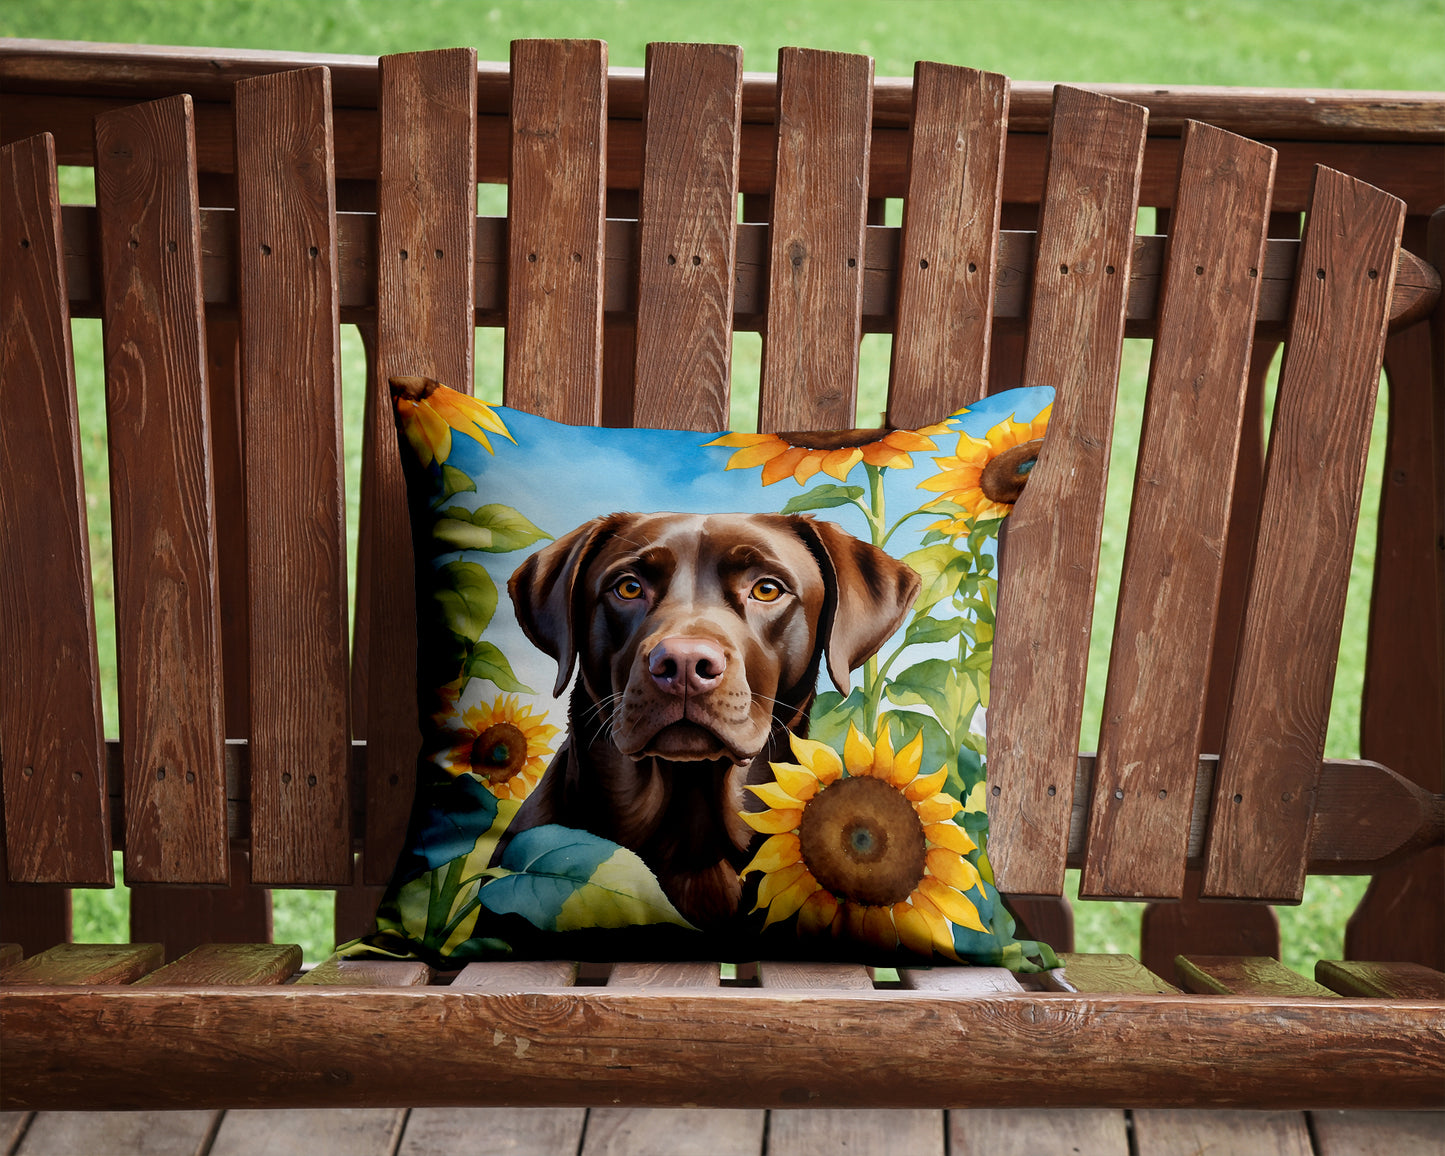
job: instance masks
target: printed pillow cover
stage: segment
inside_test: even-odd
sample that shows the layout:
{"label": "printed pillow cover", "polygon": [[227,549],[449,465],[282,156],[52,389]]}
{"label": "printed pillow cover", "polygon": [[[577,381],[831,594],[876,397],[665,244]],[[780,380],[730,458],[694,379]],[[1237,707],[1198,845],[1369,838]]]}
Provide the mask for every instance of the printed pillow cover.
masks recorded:
{"label": "printed pillow cover", "polygon": [[422,958],[444,967],[493,958],[828,959],[883,964],[959,961],[1030,971],[1059,964],[1046,944],[1017,940],[985,855],[984,727],[996,601],[995,538],[1040,451],[1053,391],[1026,388],[992,396],[926,429],[812,434],[729,434],[571,427],[482,402],[424,378],[395,378],[391,384],[408,477],[418,572],[419,674],[423,744],[407,842],[378,911],[377,929],[342,953]]}

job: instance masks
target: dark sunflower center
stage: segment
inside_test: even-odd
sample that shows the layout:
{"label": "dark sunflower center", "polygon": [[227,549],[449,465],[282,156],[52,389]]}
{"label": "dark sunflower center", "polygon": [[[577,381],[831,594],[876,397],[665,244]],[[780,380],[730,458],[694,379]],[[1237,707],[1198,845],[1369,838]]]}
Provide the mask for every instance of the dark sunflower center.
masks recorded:
{"label": "dark sunflower center", "polygon": [[472,770],[494,784],[508,781],[524,767],[527,757],[527,747],[525,735],[514,725],[503,722],[494,724],[483,731],[473,743],[470,759]]}
{"label": "dark sunflower center", "polygon": [[799,829],[802,859],[817,881],[839,898],[867,906],[889,905],[907,899],[922,877],[925,865],[926,842],[920,821],[911,804],[899,791],[878,779],[860,776],[842,779],[818,794],[805,807]]}
{"label": "dark sunflower center", "polygon": [[833,431],[780,432],[774,435],[791,446],[820,450],[834,450],[844,448],[858,448],[879,441],[891,431],[885,428]]}
{"label": "dark sunflower center", "polygon": [[991,459],[981,472],[979,486],[984,495],[992,501],[1004,504],[1014,504],[1021,495],[1043,445],[1042,439],[1035,439],[1010,448]]}

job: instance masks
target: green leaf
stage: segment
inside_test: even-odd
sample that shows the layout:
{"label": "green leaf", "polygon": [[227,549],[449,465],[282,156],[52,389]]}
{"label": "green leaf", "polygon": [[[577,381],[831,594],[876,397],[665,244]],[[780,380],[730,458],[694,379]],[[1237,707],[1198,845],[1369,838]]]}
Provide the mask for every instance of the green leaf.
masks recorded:
{"label": "green leaf", "polygon": [[916,615],[904,634],[903,646],[945,642],[954,638],[968,625],[967,620],[959,617],[941,620],[925,615]]}
{"label": "green leaf", "polygon": [[967,571],[967,563],[953,546],[947,543],[937,543],[906,554],[901,560],[917,572],[922,580],[920,591],[914,603],[915,614],[922,614],[942,600],[952,596]]}
{"label": "green leaf", "polygon": [[474,480],[462,470],[448,464],[442,464],[441,469],[442,490],[438,500],[443,500],[462,492],[476,492],[476,486]]}
{"label": "green leaf", "polygon": [[463,674],[468,677],[484,679],[492,682],[505,692],[533,694],[537,692],[518,681],[504,654],[494,644],[480,639],[473,645],[463,667]]}
{"label": "green leaf", "polygon": [[829,744],[840,750],[850,722],[861,727],[866,711],[866,700],[861,688],[853,688],[846,698],[834,690],[818,695],[811,713],[809,735],[811,739]]}
{"label": "green leaf", "polygon": [[476,550],[498,553],[514,551],[551,536],[537,527],[512,507],[499,504],[486,504],[473,511],[457,506],[447,508],[433,526],[433,537],[459,550]]}
{"label": "green leaf", "polygon": [[782,509],[782,514],[790,514],[813,510],[832,508],[860,500],[864,492],[863,487],[853,486],[842,486],[831,484],[820,484],[789,500]]}
{"label": "green leaf", "polygon": [[498,599],[496,586],[487,571],[480,564],[468,562],[452,562],[440,568],[439,576],[451,587],[437,590],[435,600],[445,624],[452,632],[468,640],[477,640],[494,615]]}
{"label": "green leaf", "polygon": [[910,742],[921,732],[923,736],[921,772],[930,773],[944,767],[950,768],[949,785],[956,791],[954,767],[956,760],[953,750],[953,745],[943,727],[932,717],[914,711],[891,711],[888,717],[896,723],[899,734],[894,741],[895,750],[900,750]]}
{"label": "green leaf", "polygon": [[931,659],[914,665],[888,681],[885,692],[890,701],[898,705],[925,705],[944,723],[950,722],[954,712],[949,700],[949,681],[955,677],[952,663],[941,659]]}

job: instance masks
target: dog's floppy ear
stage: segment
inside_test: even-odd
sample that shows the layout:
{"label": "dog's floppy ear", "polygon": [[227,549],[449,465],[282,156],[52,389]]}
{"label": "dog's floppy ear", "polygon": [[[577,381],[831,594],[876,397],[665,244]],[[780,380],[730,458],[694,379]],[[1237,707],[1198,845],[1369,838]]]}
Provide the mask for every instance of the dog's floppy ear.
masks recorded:
{"label": "dog's floppy ear", "polygon": [[594,519],[576,528],[529,557],[509,578],[508,590],[517,620],[529,640],[558,662],[558,674],[553,696],[560,696],[570,680],[577,656],[574,628],[574,595],[576,582],[594,548],[615,527],[616,515]]}
{"label": "dog's floppy ear", "polygon": [[829,605],[819,628],[830,678],[841,694],[848,695],[850,672],[864,664],[900,626],[918,594],[922,580],[912,568],[878,548],[851,535],[832,523],[799,516],[795,522],[804,541],[809,543],[824,565],[824,580],[830,587]]}

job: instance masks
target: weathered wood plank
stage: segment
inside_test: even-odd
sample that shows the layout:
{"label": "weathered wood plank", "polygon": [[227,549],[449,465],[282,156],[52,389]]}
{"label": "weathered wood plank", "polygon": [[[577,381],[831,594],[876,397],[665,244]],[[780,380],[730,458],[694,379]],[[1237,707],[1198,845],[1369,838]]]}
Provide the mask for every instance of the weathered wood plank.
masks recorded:
{"label": "weathered wood plank", "polygon": [[700,988],[717,987],[720,983],[719,966],[715,963],[694,962],[682,963],[619,962],[613,965],[607,983],[608,987],[635,988],[661,987],[668,988]]}
{"label": "weathered wood plank", "polygon": [[918,1109],[840,1109],[774,1110],[769,1114],[767,1144],[768,1156],[812,1156],[821,1152],[908,1153],[912,1156],[945,1156],[945,1120],[943,1111]]}
{"label": "weathered wood plank", "polygon": [[759,430],[767,431],[850,429],[855,425],[857,361],[861,322],[873,63],[868,56],[785,48],[778,53],[776,182],[772,193],[766,330],[763,345]]}
{"label": "weathered wood plank", "polygon": [[1183,895],[1188,827],[1203,724],[1212,637],[1219,597],[1233,477],[1244,415],[1260,268],[1264,257],[1274,162],[1273,150],[1202,124],[1186,128],[1180,171],[1180,192],[1171,219],[1159,313],[1096,762],[1089,848],[1079,890],[1082,898],[1178,898]]}
{"label": "weathered wood plank", "polygon": [[277,74],[238,83],[235,103],[239,209],[238,226],[250,596],[252,878],[260,883],[347,883],[351,879],[347,611],[336,278],[335,218],[329,76],[316,70]]}
{"label": "weathered wood plank", "polygon": [[979,967],[900,968],[899,974],[902,985],[907,990],[957,994],[984,995],[997,992],[1017,992],[1025,990],[1013,973],[1003,968]]}
{"label": "weathered wood plank", "polygon": [[201,946],[136,981],[137,986],[189,986],[269,984],[281,983],[299,970],[303,959],[300,947],[294,944],[213,944]]}
{"label": "weathered wood plank", "polygon": [[0,870],[0,938],[14,942],[26,952],[34,954],[51,946],[71,939],[71,893],[69,889],[56,884],[22,884],[9,882]]}
{"label": "weathered wood plank", "polygon": [[581,1156],[758,1156],[763,1150],[768,1113],[753,1110],[685,1108],[627,1109],[596,1107],[587,1112],[585,1141],[581,1148]]}
{"label": "weathered wood plank", "polygon": [[427,986],[432,978],[432,969],[421,961],[365,960],[340,959],[332,957],[308,971],[295,982],[299,985],[325,986],[390,987],[400,988]]}
{"label": "weathered wood plank", "polygon": [[1445,1156],[1445,1112],[1381,1112],[1373,1111],[1317,1110],[1309,1113],[1317,1156]]}
{"label": "weathered wood plank", "polygon": [[504,396],[507,405],[573,424],[596,424],[600,416],[603,300],[605,155],[607,143],[606,46],[602,41],[515,40],[511,50],[511,144],[508,192],[507,309]]}
{"label": "weathered wood plank", "polygon": [[12,943],[0,943],[0,968],[4,968],[20,961],[23,957],[23,950],[20,944]]}
{"label": "weathered wood plank", "polygon": [[34,1117],[34,1113],[22,1112],[0,1112],[0,1151],[4,1151],[9,1156],[15,1149]]}
{"label": "weathered wood plank", "polygon": [[1004,151],[1008,124],[1009,80],[1002,75],[919,61],[913,77],[914,106],[909,148],[909,171],[898,263],[898,323],[892,351],[888,424],[897,428],[914,428],[934,422],[986,394],[997,262]]}
{"label": "weathered wood plank", "polygon": [[1082,993],[1121,993],[1125,992],[1158,993],[1179,992],[1179,988],[1156,975],[1131,956],[1096,953],[1065,953],[1059,957],[1063,961],[1065,977],[1075,990]]}
{"label": "weathered wood plank", "polygon": [[1055,387],[1049,435],[1024,495],[1007,522],[1007,539],[1001,556],[999,626],[994,645],[993,684],[999,690],[989,715],[990,855],[999,887],[1004,893],[1058,894],[1062,891],[1075,755],[1078,739],[1129,270],[1147,113],[1139,107],[1061,85],[1057,92],[1051,132],[1048,183],[1040,217],[1023,384]]}
{"label": "weathered wood plank", "polygon": [[1175,960],[1175,970],[1185,990],[1197,993],[1330,996],[1330,990],[1298,974],[1275,959],[1266,957],[1212,956],[1181,956]]}
{"label": "weathered wood plank", "polygon": [[588,1113],[584,1108],[502,1108],[419,1108],[410,1111],[396,1156],[476,1156],[483,1152],[505,1153],[509,1156],[555,1156],[579,1152]]}
{"label": "weathered wood plank", "polygon": [[392,1156],[407,1117],[405,1110],[389,1108],[356,1108],[311,1110],[229,1110],[224,1117],[207,1156],[251,1156],[256,1153],[284,1152],[304,1153],[308,1156]]}
{"label": "weathered wood plank", "polygon": [[36,986],[115,984],[129,984],[164,963],[161,944],[60,944],[0,970],[0,984]]}
{"label": "weathered wood plank", "polygon": [[1273,421],[1258,538],[1213,808],[1203,891],[1205,896],[1296,902],[1302,897],[1313,799],[1324,741],[1374,403],[1385,337],[1385,320],[1405,208],[1399,200],[1341,174],[1321,168],[1302,247],[1301,269]]}
{"label": "weathered wood plank", "polygon": [[273,929],[271,891],[251,884],[249,858],[244,849],[234,845],[230,848],[231,882],[228,887],[179,886],[168,884],[134,884],[130,886],[130,939],[134,942],[162,942],[167,958],[172,960],[205,943],[266,943],[272,939]]}
{"label": "weathered wood plank", "polygon": [[636,307],[637,327],[632,424],[643,428],[723,429],[727,427],[734,288],[742,53],[738,47],[700,44],[650,44],[647,49],[647,113],[638,232]]}
{"label": "weathered wood plank", "polygon": [[1301,1112],[1236,1112],[1178,1109],[1174,1110],[1137,1110],[1132,1113],[1134,1139],[1136,1156],[1176,1156],[1181,1153],[1228,1153],[1232,1156],[1313,1156],[1305,1115]]}
{"label": "weathered wood plank", "polygon": [[380,64],[381,133],[377,223],[377,337],[367,398],[363,475],[363,507],[367,512],[367,747],[365,883],[385,884],[401,849],[415,781],[414,770],[421,739],[417,716],[415,599],[412,542],[389,378],[396,376],[426,376],[468,394],[472,392],[476,184],[476,50],[462,48],[382,57]]}
{"label": "weathered wood plank", "polygon": [[786,961],[763,961],[758,964],[758,981],[760,987],[779,990],[822,991],[872,991],[874,984],[866,967],[854,964],[814,963]]}
{"label": "weathered wood plank", "polygon": [[0,245],[5,273],[0,281],[0,476],[27,482],[0,486],[0,665],[15,678],[0,715],[0,749],[4,750],[5,842],[10,877],[16,881],[112,885],[113,879],[88,538],[53,140],[47,135],[16,142],[0,149]]}
{"label": "weathered wood plank", "polygon": [[89,1112],[81,1111],[40,1112],[34,1118],[14,1156],[76,1156],[83,1153],[106,1153],[115,1156],[197,1156],[206,1152],[223,1115],[220,1111],[194,1111]]}
{"label": "weathered wood plank", "polygon": [[1037,1156],[1041,1153],[1069,1153],[1073,1156],[1130,1156],[1127,1121],[1123,1111],[1094,1109],[956,1109],[948,1113],[950,1152],[957,1156]]}
{"label": "weathered wood plank", "polygon": [[1445,1000],[1445,973],[1412,962],[1370,962],[1321,960],[1316,963],[1315,976],[1320,983],[1342,995],[1350,995],[1397,999],[1422,999]]}
{"label": "weathered wood plank", "polygon": [[570,961],[509,961],[505,962],[468,964],[451,982],[453,988],[474,987],[497,991],[502,990],[529,991],[539,987],[569,987],[575,983],[578,975],[578,964]]}
{"label": "weathered wood plank", "polygon": [[190,97],[182,96],[108,113],[96,121],[96,193],[104,274],[104,331],[121,737],[126,771],[126,877],[137,882],[227,883],[229,863],[225,816],[224,731],[217,562],[203,307],[200,288],[199,208]]}
{"label": "weathered wood plank", "polygon": [[[1438,1001],[1024,993],[979,1000],[884,990],[817,997],[729,988],[683,994],[600,988],[533,994],[416,988],[318,989],[289,986],[207,992],[205,1028],[197,1031],[192,1010],[166,989],[10,990],[0,1002],[0,1109],[65,1107],[82,1094],[95,1109],[134,1106],[142,1095],[150,1107],[264,1103],[276,1106],[359,1106],[382,1098],[425,1106],[473,1103],[480,1087],[498,1102],[526,1105],[611,1105],[620,1094],[640,1105],[675,1103],[677,1087],[688,1087],[699,1106],[975,1106],[1036,1106],[1038,1080],[1046,1075],[1053,1104],[1070,1108],[1125,1098],[1140,1108],[1190,1103],[1295,1110],[1326,1099],[1342,1107],[1426,1107],[1436,1102],[1445,1067]],[[969,1064],[960,1069],[957,1040],[969,1040]],[[378,1063],[377,1032],[385,1033],[387,1063]],[[525,1066],[513,1062],[521,1039],[528,1041]],[[134,1086],[137,1068],[150,1074],[144,1090]],[[880,1073],[860,1086],[858,1071]]]}

